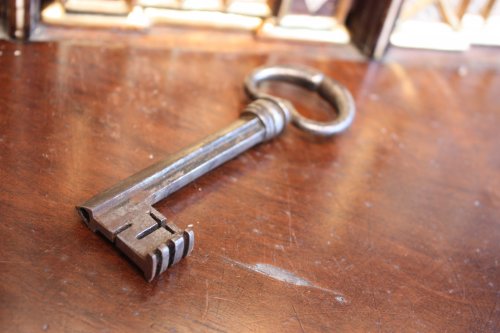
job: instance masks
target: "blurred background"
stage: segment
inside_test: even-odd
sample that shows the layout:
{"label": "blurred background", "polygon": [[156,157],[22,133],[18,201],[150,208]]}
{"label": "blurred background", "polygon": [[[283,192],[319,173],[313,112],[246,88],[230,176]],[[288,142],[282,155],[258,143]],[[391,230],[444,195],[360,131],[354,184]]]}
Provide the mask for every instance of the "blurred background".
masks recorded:
{"label": "blurred background", "polygon": [[106,39],[110,31],[129,38],[157,41],[162,44],[206,46],[221,44],[234,50],[259,47],[285,47],[306,43],[333,45],[337,55],[353,58],[362,57],[381,59],[391,50],[412,49],[441,50],[464,53],[481,46],[500,47],[500,7],[497,0],[384,0],[378,1],[330,0],[7,0],[1,0],[0,7],[1,30],[0,38],[19,40],[44,40],[86,38]]}

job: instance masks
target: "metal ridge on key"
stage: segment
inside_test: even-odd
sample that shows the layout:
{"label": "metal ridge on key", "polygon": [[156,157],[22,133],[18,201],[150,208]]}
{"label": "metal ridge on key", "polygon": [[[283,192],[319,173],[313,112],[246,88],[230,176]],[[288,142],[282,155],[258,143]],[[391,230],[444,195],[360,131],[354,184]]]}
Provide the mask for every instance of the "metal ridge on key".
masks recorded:
{"label": "metal ridge on key", "polygon": [[[352,122],[355,111],[353,100],[348,90],[335,81],[314,70],[291,67],[266,67],[255,70],[246,80],[246,92],[255,100],[248,105],[237,120],[224,129],[185,149],[133,175],[76,207],[83,220],[92,231],[98,231],[112,242],[142,270],[146,279],[150,281],[191,253],[194,245],[194,233],[191,227],[182,230],[153,208],[154,204],[213,169],[258,144],[278,136],[290,121],[303,130],[316,135],[329,136],[345,130]],[[337,109],[337,116],[333,121],[324,123],[307,119],[299,114],[288,101],[258,92],[258,85],[265,80],[275,80],[291,82],[315,91]]]}

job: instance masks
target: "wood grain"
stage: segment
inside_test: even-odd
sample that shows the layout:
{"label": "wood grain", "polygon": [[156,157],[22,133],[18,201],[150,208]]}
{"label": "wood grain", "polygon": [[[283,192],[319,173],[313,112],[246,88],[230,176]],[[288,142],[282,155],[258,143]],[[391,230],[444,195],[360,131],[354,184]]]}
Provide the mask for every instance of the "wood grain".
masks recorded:
{"label": "wood grain", "polygon": [[[187,331],[278,332],[391,331],[420,332],[493,332],[499,330],[500,176],[499,125],[500,81],[499,66],[470,65],[465,73],[452,64],[441,67],[340,61],[317,54],[202,52],[179,48],[133,47],[118,43],[59,42],[55,43],[12,44],[0,41],[0,305],[0,332],[183,332]],[[280,138],[257,147],[197,181],[158,205],[159,210],[182,227],[193,223],[197,239],[193,254],[154,282],[147,283],[136,268],[103,238],[89,231],[76,214],[74,206],[126,176],[232,122],[247,101],[242,89],[242,80],[256,65],[294,63],[317,67],[346,85],[353,92],[359,112],[352,129],[332,140],[317,140],[291,127]],[[273,86],[311,114],[326,118],[326,107],[301,90]]]}

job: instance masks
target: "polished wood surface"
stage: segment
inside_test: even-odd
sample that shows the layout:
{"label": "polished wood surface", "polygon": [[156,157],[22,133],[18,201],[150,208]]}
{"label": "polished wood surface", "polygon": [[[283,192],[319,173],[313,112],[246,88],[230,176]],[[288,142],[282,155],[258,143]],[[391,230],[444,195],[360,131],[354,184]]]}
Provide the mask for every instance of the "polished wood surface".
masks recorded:
{"label": "polished wood surface", "polygon": [[[120,43],[68,42],[26,44],[0,43],[0,332],[177,332],[194,331],[271,332],[493,332],[499,330],[500,178],[500,66],[473,64],[467,67],[387,64],[344,61],[316,54],[204,52],[179,48],[131,47]],[[156,207],[181,227],[193,224],[197,239],[193,254],[151,283],[104,238],[91,232],[78,218],[74,206],[125,177],[235,120],[247,101],[241,86],[245,75],[261,64],[300,63],[318,68],[345,84],[353,92],[359,115],[348,132],[330,140],[312,138],[291,126],[280,138],[257,147],[186,187]],[[312,116],[327,117],[327,108],[310,94],[284,85],[270,87],[291,99]]]}

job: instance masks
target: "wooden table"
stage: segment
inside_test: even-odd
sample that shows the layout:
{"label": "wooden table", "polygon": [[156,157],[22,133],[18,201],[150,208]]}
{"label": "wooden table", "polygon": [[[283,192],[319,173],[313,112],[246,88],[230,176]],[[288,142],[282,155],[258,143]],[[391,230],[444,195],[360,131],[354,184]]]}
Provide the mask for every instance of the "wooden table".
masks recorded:
{"label": "wooden table", "polygon": [[[459,70],[456,64],[441,66],[384,64],[336,60],[319,53],[213,52],[155,47],[131,47],[123,43],[71,42],[15,44],[0,41],[0,332],[177,332],[192,331],[273,332],[371,332],[491,332],[500,330],[499,285],[500,223],[500,66],[475,64]],[[125,177],[233,121],[247,102],[241,80],[257,65],[291,63],[313,66],[336,78],[351,90],[359,109],[351,130],[331,140],[318,140],[291,127],[279,138],[252,150],[207,175],[158,205],[158,209],[181,227],[193,224],[197,240],[193,254],[153,282],[148,284],[137,269],[106,240],[85,227],[73,207]],[[275,89],[321,119],[328,108],[307,93],[284,86]]]}

